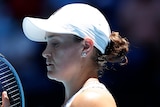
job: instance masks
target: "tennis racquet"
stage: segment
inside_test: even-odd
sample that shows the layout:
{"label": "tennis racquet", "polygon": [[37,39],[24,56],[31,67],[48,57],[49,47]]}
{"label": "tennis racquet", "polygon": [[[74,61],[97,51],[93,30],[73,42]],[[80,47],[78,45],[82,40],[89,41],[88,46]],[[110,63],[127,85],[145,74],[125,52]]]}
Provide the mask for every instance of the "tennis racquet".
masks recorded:
{"label": "tennis racquet", "polygon": [[[19,77],[16,71],[9,61],[1,54],[0,55],[0,91],[2,94],[2,91],[7,91],[8,96],[10,101],[10,107],[25,107],[25,102],[23,88]],[[1,95],[0,93],[0,104],[2,104],[2,100]]]}

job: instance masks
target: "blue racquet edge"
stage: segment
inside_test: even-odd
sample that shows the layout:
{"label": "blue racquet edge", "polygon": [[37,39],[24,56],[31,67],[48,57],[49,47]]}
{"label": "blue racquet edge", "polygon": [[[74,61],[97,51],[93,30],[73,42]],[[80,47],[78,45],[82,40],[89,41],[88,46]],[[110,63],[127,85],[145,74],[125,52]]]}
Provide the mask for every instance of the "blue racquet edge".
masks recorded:
{"label": "blue racquet edge", "polygon": [[[0,88],[2,88],[1,91],[7,91],[8,96],[10,101],[10,107],[25,107],[25,101],[23,89],[22,84],[18,75],[16,71],[9,61],[1,54],[0,55]],[[2,100],[1,95],[0,93],[0,104],[2,104]]]}

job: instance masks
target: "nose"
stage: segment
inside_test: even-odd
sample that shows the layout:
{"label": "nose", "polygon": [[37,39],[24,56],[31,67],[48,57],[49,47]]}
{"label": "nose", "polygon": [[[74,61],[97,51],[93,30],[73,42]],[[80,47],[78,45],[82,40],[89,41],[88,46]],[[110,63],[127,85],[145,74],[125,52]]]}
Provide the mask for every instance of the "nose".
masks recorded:
{"label": "nose", "polygon": [[42,52],[42,56],[45,58],[51,57],[51,53],[49,52],[47,48]]}

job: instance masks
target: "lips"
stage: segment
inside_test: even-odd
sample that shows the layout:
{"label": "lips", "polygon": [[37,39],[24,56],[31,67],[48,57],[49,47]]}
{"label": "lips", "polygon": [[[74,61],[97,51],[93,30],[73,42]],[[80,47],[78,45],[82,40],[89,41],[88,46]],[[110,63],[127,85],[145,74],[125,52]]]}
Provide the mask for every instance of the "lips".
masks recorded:
{"label": "lips", "polygon": [[54,64],[47,64],[47,66],[52,66]]}
{"label": "lips", "polygon": [[50,62],[46,62],[47,69],[48,71],[52,71],[54,68],[54,64]]}
{"label": "lips", "polygon": [[46,62],[46,65],[49,66],[54,65],[54,64],[50,62]]}

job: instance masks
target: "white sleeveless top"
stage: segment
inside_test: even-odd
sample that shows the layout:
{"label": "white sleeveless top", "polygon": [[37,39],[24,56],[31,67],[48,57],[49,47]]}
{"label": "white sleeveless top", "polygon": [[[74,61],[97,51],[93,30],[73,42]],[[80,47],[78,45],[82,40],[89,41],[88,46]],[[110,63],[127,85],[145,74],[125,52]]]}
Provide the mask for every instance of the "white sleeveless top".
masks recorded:
{"label": "white sleeveless top", "polygon": [[87,89],[92,88],[99,88],[104,90],[108,92],[108,91],[104,84],[96,82],[97,83],[94,82],[92,82],[86,86],[83,87],[74,95],[67,101],[66,105],[63,106],[66,107],[70,107],[72,103],[76,96]]}

